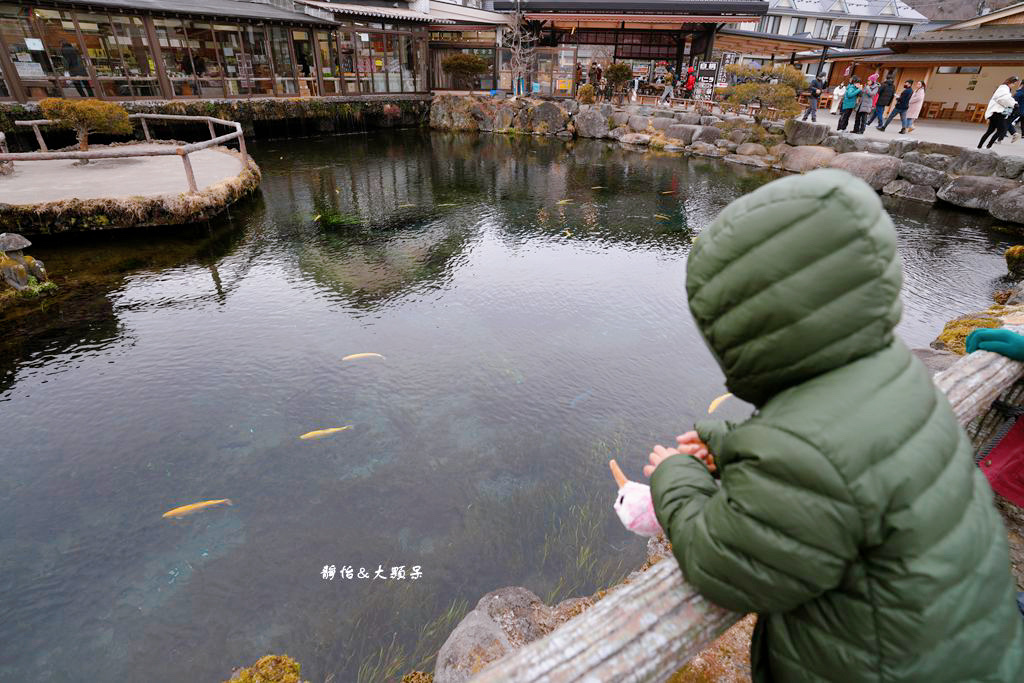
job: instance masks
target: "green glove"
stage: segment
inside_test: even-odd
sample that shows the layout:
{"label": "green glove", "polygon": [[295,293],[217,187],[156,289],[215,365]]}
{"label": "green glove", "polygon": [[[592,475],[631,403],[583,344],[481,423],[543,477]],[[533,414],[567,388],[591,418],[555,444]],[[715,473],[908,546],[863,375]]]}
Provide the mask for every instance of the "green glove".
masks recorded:
{"label": "green glove", "polygon": [[966,341],[966,349],[968,354],[978,350],[984,350],[997,353],[1018,361],[1024,361],[1024,336],[1005,328],[980,328],[971,332]]}

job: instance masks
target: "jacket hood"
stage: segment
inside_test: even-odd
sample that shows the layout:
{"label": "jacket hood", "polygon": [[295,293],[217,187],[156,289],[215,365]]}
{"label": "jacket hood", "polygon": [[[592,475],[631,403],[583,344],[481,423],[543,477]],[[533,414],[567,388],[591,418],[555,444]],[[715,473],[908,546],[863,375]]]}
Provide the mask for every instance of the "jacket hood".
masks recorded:
{"label": "jacket hood", "polygon": [[875,191],[860,179],[836,169],[823,169],[778,180],[730,203],[696,241],[688,261],[686,283],[690,309],[705,340],[726,376],[728,389],[738,397],[760,406],[776,393],[889,346],[902,310],[899,294],[902,282],[895,230]]}

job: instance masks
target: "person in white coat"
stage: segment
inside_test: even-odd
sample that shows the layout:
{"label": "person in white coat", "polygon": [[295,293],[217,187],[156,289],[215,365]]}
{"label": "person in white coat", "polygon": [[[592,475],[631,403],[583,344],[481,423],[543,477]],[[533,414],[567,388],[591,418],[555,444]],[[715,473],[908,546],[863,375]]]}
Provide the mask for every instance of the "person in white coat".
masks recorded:
{"label": "person in white coat", "polygon": [[987,148],[991,148],[994,143],[1001,140],[1006,135],[1008,118],[1016,103],[1011,90],[1011,86],[1015,86],[1019,81],[1018,76],[1011,76],[1005,80],[1003,84],[999,85],[992,96],[988,104],[985,115],[989,122],[989,126],[976,147],[981,148],[989,137]]}
{"label": "person in white coat", "polygon": [[833,96],[830,111],[832,115],[836,115],[842,101],[846,88],[846,83],[844,82],[836,86],[836,87],[833,91]]}

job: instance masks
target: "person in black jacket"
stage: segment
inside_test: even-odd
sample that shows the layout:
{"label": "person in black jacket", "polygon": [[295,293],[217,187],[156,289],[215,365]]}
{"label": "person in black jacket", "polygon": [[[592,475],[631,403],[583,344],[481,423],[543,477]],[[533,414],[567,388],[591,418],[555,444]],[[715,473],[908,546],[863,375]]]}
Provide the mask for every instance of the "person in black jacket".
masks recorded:
{"label": "person in black jacket", "polygon": [[906,114],[909,107],[909,101],[913,94],[913,80],[907,80],[904,84],[904,88],[897,100],[895,105],[882,125],[876,127],[883,132],[895,116],[899,114],[902,126],[900,132],[905,133],[908,126],[908,120]]}
{"label": "person in black jacket", "polygon": [[809,105],[801,120],[806,121],[809,115],[812,122],[816,122],[816,114],[821,96],[826,84],[825,73],[820,73],[809,83],[808,94]]}
{"label": "person in black jacket", "polygon": [[1022,118],[1022,112],[1024,112],[1024,85],[1022,85],[1013,96],[1017,103],[1014,107],[1012,112],[1008,120],[1008,131],[1012,136],[1011,142],[1018,142],[1021,138],[1021,133],[1014,128],[1014,122],[1018,122],[1024,130],[1024,123],[1020,123],[1024,118]]}
{"label": "person in black jacket", "polygon": [[879,126],[884,126],[884,114],[885,108],[893,101],[895,94],[895,88],[893,78],[889,75],[879,89],[875,103],[875,107],[871,115],[866,124],[867,127],[877,119]]}

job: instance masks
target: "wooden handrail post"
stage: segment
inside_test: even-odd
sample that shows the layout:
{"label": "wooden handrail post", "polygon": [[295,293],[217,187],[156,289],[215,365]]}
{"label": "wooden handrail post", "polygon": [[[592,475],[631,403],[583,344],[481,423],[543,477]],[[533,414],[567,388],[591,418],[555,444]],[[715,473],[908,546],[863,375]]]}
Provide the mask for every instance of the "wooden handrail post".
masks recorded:
{"label": "wooden handrail post", "polygon": [[207,118],[208,128],[209,126],[210,138],[212,139],[216,137],[216,134],[213,121],[208,119]]}
{"label": "wooden handrail post", "polygon": [[192,166],[188,157],[188,153],[179,147],[176,153],[181,156],[185,170],[185,171],[190,193],[197,193],[198,190]]}
{"label": "wooden handrail post", "polygon": [[145,138],[147,142],[151,142],[152,140],[150,132],[145,118],[140,116],[140,120],[144,132]]}
{"label": "wooden handrail post", "polygon": [[244,136],[241,125],[236,123],[237,128],[240,153],[242,157],[243,167],[247,168],[249,164]]}
{"label": "wooden handrail post", "polygon": [[47,147],[41,132],[37,124],[33,123],[32,126],[35,136],[40,147],[41,151],[48,151]]}

